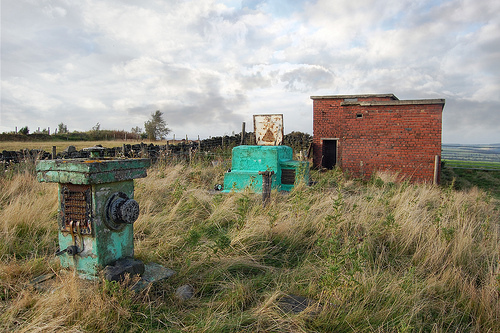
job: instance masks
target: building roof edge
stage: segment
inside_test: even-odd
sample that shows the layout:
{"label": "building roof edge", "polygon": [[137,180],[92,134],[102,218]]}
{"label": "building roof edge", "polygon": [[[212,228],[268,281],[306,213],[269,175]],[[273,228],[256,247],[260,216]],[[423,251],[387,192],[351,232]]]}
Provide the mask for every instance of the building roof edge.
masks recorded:
{"label": "building roof edge", "polygon": [[421,105],[438,104],[445,105],[445,99],[422,99],[420,100],[401,100],[379,101],[355,101],[351,102],[349,101],[345,101],[340,104],[343,106],[353,105],[368,106],[373,106],[396,105]]}
{"label": "building roof edge", "polygon": [[355,95],[338,95],[318,96],[310,96],[311,99],[337,99],[358,98],[368,98],[372,97],[381,98],[386,98],[388,97],[394,100],[400,100],[393,94],[357,94]]}

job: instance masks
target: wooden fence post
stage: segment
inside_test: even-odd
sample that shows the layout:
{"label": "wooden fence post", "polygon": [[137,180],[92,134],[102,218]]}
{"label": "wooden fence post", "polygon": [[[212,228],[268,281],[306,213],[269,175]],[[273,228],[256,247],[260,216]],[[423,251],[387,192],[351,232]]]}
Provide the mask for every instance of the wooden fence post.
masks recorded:
{"label": "wooden fence post", "polygon": [[440,158],[439,155],[435,155],[434,168],[434,172],[433,183],[434,185],[438,185],[439,181],[440,162]]}
{"label": "wooden fence post", "polygon": [[245,122],[242,122],[242,128],[241,137],[241,141],[240,145],[244,145],[245,143]]}

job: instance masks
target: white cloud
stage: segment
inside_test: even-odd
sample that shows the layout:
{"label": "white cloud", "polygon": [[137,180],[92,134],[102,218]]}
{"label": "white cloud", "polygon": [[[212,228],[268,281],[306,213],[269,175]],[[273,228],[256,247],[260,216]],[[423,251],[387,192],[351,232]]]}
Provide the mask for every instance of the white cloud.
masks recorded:
{"label": "white cloud", "polygon": [[78,101],[78,105],[79,105],[83,108],[91,110],[95,110],[97,111],[101,109],[106,109],[106,105],[102,102],[99,100],[94,99],[90,98],[83,98]]}
{"label": "white cloud", "polygon": [[20,108],[29,108],[38,109],[41,111],[48,111],[62,104],[59,100],[48,95],[40,91],[41,89],[22,79],[13,81],[2,80],[2,99],[5,98],[10,100],[14,104],[18,104]]}
{"label": "white cloud", "polygon": [[461,129],[480,134],[500,143],[500,137],[486,117],[476,118],[490,108],[497,111],[500,104],[500,44],[500,3],[485,0],[421,1],[406,0],[272,1],[193,0],[177,1],[101,1],[69,2],[64,0],[20,1],[2,2],[2,107],[0,131],[12,130],[16,126],[55,127],[63,118],[71,129],[88,130],[99,121],[103,128],[128,129],[142,124],[157,108],[165,113],[167,122],[177,135],[218,135],[240,129],[241,121],[251,122],[252,114],[275,112],[285,114],[286,129],[312,132],[312,104],[308,96],[322,94],[393,93],[402,98],[446,98],[443,140],[459,141]]}
{"label": "white cloud", "polygon": [[42,11],[45,15],[51,18],[65,17],[67,12],[64,8],[56,6],[53,6],[49,4],[50,5],[45,6]]}

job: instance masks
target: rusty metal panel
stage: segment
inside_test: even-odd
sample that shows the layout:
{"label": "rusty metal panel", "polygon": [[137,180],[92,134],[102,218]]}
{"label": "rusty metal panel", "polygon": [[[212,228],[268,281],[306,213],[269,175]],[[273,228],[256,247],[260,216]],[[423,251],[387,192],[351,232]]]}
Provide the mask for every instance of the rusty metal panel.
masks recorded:
{"label": "rusty metal panel", "polygon": [[256,144],[263,146],[274,146],[281,145],[283,142],[284,129],[283,128],[283,114],[273,114],[271,115],[254,115],[254,131],[256,139]]}
{"label": "rusty metal panel", "polygon": [[73,233],[77,233],[83,235],[91,235],[92,233],[91,219],[92,211],[92,202],[91,185],[85,185],[63,184],[61,190],[61,231]]}

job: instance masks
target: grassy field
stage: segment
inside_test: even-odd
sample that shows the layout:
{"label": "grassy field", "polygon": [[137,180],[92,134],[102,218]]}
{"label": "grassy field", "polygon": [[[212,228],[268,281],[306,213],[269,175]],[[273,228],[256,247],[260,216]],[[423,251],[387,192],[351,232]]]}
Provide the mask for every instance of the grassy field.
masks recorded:
{"label": "grassy field", "polygon": [[[486,192],[473,187],[456,191],[453,179],[447,186],[415,185],[397,182],[391,174],[380,174],[368,183],[348,179],[338,170],[312,175],[316,185],[308,187],[301,185],[288,194],[273,192],[270,204],[263,209],[260,195],[249,193],[211,194],[207,191],[222,180],[228,165],[201,162],[197,164],[160,164],[151,168],[147,178],[137,180],[135,197],[142,210],[135,227],[135,256],[146,262],[154,261],[175,270],[177,274],[167,282],[135,294],[127,285],[102,281],[84,281],[61,269],[54,254],[57,247],[57,184],[38,184],[30,167],[24,171],[3,173],[0,180],[0,330],[23,332],[365,332],[500,332],[499,201]],[[292,315],[279,306],[284,295],[299,295],[310,299],[310,307],[302,313]],[[53,286],[46,290],[36,290],[28,284],[34,277],[54,272]],[[176,288],[185,284],[193,285],[196,297],[183,302],[173,296]]]}
{"label": "grassy field", "polygon": [[441,177],[441,181],[443,185],[452,187],[457,190],[468,190],[474,187],[476,187],[487,192],[500,201],[500,169],[496,170],[496,169],[485,170],[473,168],[472,169],[447,167],[446,163],[442,171]]}
{"label": "grassy field", "polygon": [[489,170],[500,170],[500,162],[478,161],[474,161],[454,160],[443,160],[445,164],[445,166],[452,168],[472,169]]}

